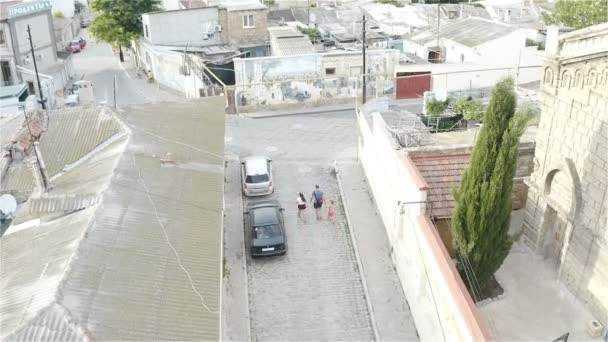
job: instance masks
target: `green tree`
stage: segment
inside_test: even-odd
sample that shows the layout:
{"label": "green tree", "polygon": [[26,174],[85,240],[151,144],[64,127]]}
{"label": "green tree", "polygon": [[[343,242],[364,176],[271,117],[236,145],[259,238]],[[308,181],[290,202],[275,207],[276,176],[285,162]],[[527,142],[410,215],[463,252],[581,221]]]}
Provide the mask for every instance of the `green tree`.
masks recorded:
{"label": "green tree", "polygon": [[509,78],[500,81],[495,87],[484,117],[484,123],[473,151],[469,168],[465,171],[460,186],[454,193],[456,205],[453,215],[453,230],[456,247],[462,256],[468,259],[475,276],[481,287],[485,288],[493,275],[501,265],[509,253],[512,241],[508,234],[512,204],[512,187],[518,153],[519,140],[526,127],[530,116],[526,113],[515,114],[516,102],[513,80]]}
{"label": "green tree", "polygon": [[608,3],[604,0],[558,0],[555,6],[554,12],[551,14],[546,14],[542,17],[547,25],[556,24],[565,25],[577,29],[579,29],[606,22],[608,21]]}
{"label": "green tree", "polygon": [[130,41],[141,37],[143,31],[141,17],[142,14],[160,10],[160,0],[91,0],[91,6],[96,15],[88,30],[95,39],[107,42],[114,47],[118,47],[120,51],[120,60],[124,62],[124,57],[122,51],[122,46],[128,46]]}

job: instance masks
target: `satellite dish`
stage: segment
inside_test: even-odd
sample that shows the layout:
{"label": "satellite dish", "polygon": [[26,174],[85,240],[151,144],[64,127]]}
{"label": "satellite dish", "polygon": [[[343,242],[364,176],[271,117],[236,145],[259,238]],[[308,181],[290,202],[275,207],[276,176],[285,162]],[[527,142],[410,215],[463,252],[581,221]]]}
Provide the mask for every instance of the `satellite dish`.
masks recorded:
{"label": "satellite dish", "polygon": [[3,194],[5,195],[0,196],[0,220],[13,219],[15,215],[17,208],[17,201],[12,195],[8,194]]}
{"label": "satellite dish", "polygon": [[433,92],[435,92],[434,96],[436,100],[441,101],[445,101],[447,98],[447,91],[444,89],[438,89]]}

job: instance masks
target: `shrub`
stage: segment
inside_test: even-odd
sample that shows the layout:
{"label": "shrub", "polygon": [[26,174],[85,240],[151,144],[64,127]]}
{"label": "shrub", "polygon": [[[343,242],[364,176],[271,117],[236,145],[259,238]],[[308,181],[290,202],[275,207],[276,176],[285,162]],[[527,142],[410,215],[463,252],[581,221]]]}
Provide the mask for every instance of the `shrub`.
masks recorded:
{"label": "shrub", "polygon": [[482,102],[478,100],[472,100],[462,99],[457,101],[454,107],[454,111],[458,113],[463,115],[464,119],[468,121],[479,121],[483,116],[484,110],[485,110],[484,106]]}
{"label": "shrub", "polygon": [[401,7],[401,5],[399,1],[397,0],[376,0],[373,2],[383,4],[387,4],[392,5],[396,7]]}
{"label": "shrub", "polygon": [[63,18],[65,17],[63,13],[60,11],[54,11],[52,14],[53,17],[59,18]]}
{"label": "shrub", "polygon": [[316,28],[306,28],[299,26],[298,25],[298,30],[304,34],[308,36],[313,43],[317,42],[321,39],[321,35],[320,31]]}
{"label": "shrub", "polygon": [[449,99],[442,101],[436,99],[432,99],[432,100],[427,101],[425,105],[426,107],[427,115],[432,116],[438,116],[442,114],[447,108],[449,103]]}

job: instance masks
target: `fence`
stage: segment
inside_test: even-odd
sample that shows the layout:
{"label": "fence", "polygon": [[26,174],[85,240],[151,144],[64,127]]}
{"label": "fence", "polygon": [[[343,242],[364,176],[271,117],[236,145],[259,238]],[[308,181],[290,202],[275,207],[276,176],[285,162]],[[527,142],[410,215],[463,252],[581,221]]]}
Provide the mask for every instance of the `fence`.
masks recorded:
{"label": "fence", "polygon": [[[263,82],[254,82],[225,87],[226,93],[234,97],[226,100],[234,106],[234,111],[241,112],[322,106],[330,104],[353,103],[355,99],[362,97],[362,75],[354,76],[331,76],[311,78],[302,78]],[[417,97],[422,97],[424,91],[441,89],[447,91],[448,95],[456,99],[469,97],[478,98],[486,98],[490,96],[492,88],[501,78],[508,76],[513,77],[520,84],[528,83],[540,80],[541,67],[536,66],[517,68],[488,68],[441,72],[435,72],[430,75],[431,80],[429,89],[421,89]],[[394,77],[386,74],[368,74],[367,78],[366,93],[368,99],[383,97],[395,98],[401,87],[409,87],[408,82],[416,82],[421,78],[429,78],[429,73]]]}

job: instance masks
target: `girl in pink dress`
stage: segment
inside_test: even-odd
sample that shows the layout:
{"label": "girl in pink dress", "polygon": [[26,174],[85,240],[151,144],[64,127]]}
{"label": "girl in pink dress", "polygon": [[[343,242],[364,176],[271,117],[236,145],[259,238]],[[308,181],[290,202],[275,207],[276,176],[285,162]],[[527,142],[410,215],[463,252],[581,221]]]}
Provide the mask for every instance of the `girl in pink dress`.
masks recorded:
{"label": "girl in pink dress", "polygon": [[335,224],[335,213],[336,215],[334,201],[330,199],[330,203],[328,207],[328,217],[333,224]]}

